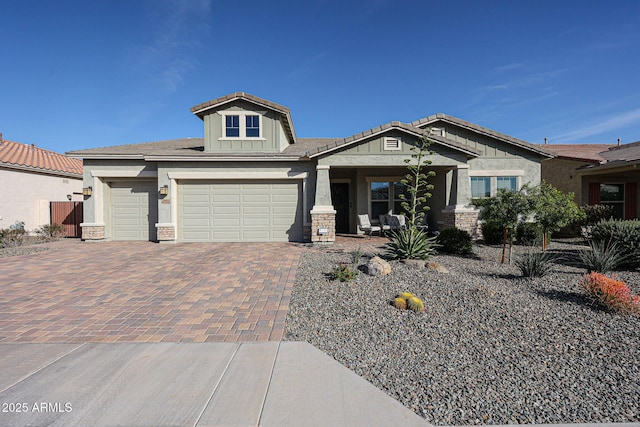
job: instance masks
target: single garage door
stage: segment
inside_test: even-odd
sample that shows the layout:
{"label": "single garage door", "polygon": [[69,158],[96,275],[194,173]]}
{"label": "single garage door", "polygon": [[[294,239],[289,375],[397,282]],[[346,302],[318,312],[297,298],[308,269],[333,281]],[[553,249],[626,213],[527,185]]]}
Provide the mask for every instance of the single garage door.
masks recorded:
{"label": "single garage door", "polygon": [[178,229],[178,239],[186,242],[205,241],[233,242],[238,241],[252,242],[267,241],[300,241],[302,237],[302,210],[298,203],[301,198],[301,182],[297,180],[279,180],[267,181],[189,181],[179,182]]}
{"label": "single garage door", "polygon": [[156,240],[157,205],[157,184],[153,181],[129,181],[125,182],[110,182],[111,192],[111,212],[112,240]]}

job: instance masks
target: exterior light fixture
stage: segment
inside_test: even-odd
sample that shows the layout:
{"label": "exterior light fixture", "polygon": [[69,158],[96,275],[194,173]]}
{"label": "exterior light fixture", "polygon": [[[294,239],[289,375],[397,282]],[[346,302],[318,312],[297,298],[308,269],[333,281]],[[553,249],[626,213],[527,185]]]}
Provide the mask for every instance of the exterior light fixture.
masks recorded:
{"label": "exterior light fixture", "polygon": [[90,186],[88,187],[84,187],[82,190],[82,194],[85,196],[91,196],[92,194],[92,187]]}
{"label": "exterior light fixture", "polygon": [[160,187],[159,191],[160,195],[168,195],[169,193],[169,189],[168,185],[163,185],[165,186]]}
{"label": "exterior light fixture", "polygon": [[72,200],[72,196],[71,194],[67,194],[67,198],[69,202],[70,201]]}

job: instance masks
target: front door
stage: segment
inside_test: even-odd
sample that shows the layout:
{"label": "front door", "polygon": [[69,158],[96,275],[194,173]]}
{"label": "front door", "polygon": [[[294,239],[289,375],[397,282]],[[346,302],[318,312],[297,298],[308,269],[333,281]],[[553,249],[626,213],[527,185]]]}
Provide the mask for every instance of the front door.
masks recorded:
{"label": "front door", "polygon": [[333,207],[336,211],[336,217],[335,221],[337,233],[349,233],[349,183],[331,183],[331,195]]}

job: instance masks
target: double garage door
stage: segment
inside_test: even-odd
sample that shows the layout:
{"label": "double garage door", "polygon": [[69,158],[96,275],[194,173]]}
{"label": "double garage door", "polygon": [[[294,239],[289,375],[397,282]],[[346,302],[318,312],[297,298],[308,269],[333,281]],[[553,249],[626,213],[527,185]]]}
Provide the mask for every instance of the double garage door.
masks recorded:
{"label": "double garage door", "polygon": [[188,242],[208,241],[229,242],[290,241],[301,241],[303,236],[301,197],[301,184],[299,180],[245,181],[194,181],[178,181],[178,240]]}

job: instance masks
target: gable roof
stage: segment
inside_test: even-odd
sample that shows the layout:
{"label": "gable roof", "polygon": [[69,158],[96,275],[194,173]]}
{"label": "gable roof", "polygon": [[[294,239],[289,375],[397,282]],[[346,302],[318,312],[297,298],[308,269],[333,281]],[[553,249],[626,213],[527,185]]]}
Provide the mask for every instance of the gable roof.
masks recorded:
{"label": "gable roof", "polygon": [[243,100],[269,109],[278,113],[280,113],[283,126],[291,144],[296,143],[296,136],[290,111],[287,107],[281,105],[253,95],[243,92],[236,92],[196,105],[189,110],[202,119],[209,112],[229,103],[239,100]]}
{"label": "gable roof", "polygon": [[549,151],[555,153],[558,158],[569,160],[581,161],[593,163],[601,163],[606,161],[606,160],[601,153],[615,146],[610,144],[548,144],[543,147]]}
{"label": "gable roof", "polygon": [[636,142],[622,145],[615,145],[611,147],[606,151],[604,151],[600,154],[606,159],[607,162],[618,161],[622,161],[629,162],[633,161],[640,160],[640,141]]}
{"label": "gable roof", "polygon": [[37,147],[33,144],[29,145],[0,138],[0,167],[22,170],[74,178],[82,178],[82,161],[68,157],[64,155]]}
{"label": "gable roof", "polygon": [[527,142],[493,130],[478,125],[443,113],[439,113],[413,121],[410,125],[421,128],[426,127],[436,122],[441,121],[459,126],[460,127],[509,143],[549,158],[554,157],[554,154],[533,144]]}
{"label": "gable roof", "polygon": [[373,136],[379,135],[393,129],[402,131],[418,137],[426,136],[440,144],[456,150],[461,151],[470,156],[475,157],[482,154],[479,150],[473,148],[439,136],[433,135],[429,135],[426,131],[398,121],[394,121],[342,139],[337,139],[319,147],[309,150],[307,155],[310,159],[360,142]]}

